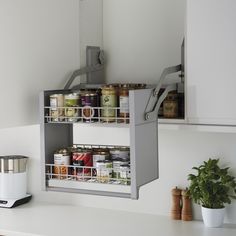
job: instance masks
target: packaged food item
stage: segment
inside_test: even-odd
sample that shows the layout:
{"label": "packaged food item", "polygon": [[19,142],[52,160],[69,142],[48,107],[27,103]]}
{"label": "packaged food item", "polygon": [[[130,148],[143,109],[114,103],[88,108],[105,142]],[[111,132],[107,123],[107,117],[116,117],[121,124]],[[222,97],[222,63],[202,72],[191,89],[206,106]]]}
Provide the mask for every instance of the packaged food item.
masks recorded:
{"label": "packaged food item", "polygon": [[112,162],[108,160],[99,160],[101,161],[97,161],[96,164],[97,180],[102,183],[108,183],[112,177]]}
{"label": "packaged food item", "polygon": [[54,153],[54,173],[56,178],[63,179],[67,178],[69,174],[69,170],[68,165],[70,165],[70,159],[71,161],[70,155],[67,149],[60,149]]}
{"label": "packaged food item", "polygon": [[119,117],[123,118],[124,119],[119,119],[120,122],[125,123],[129,123],[129,86],[126,84],[125,84],[121,86],[119,90]]}
{"label": "packaged food item", "polygon": [[176,92],[172,92],[170,93],[169,93],[163,103],[163,114],[164,118],[177,118],[178,116],[178,94]]}
{"label": "packaged food item", "polygon": [[110,156],[109,155],[108,151],[107,151],[100,149],[96,149],[98,150],[94,150],[93,153],[93,166],[96,167],[96,165],[97,161],[101,161],[108,160]]}
{"label": "packaged food item", "polygon": [[119,158],[124,159],[129,159],[130,157],[130,148],[126,147],[119,147],[115,148],[111,148],[110,151],[111,158],[112,160],[115,159]]}
{"label": "packaged food item", "polygon": [[119,179],[120,177],[120,167],[123,165],[127,165],[129,164],[129,160],[128,159],[124,160],[126,159],[116,158],[118,159],[114,159],[113,162],[113,172],[112,177],[116,179]]}
{"label": "packaged food item", "polygon": [[73,167],[74,165],[73,170],[73,175],[76,176],[76,179],[79,180],[83,179],[84,175],[84,160],[74,160],[73,163]]}
{"label": "packaged food item", "polygon": [[117,96],[116,89],[114,86],[110,85],[108,86],[106,86],[102,87],[101,106],[102,109],[101,110],[102,121],[107,122],[113,122],[116,120],[117,114]]}
{"label": "packaged food item", "polygon": [[86,90],[82,92],[81,93],[81,101],[82,113],[83,121],[86,122],[93,122],[98,121],[98,110],[99,104],[98,93],[94,91],[90,90]]}
{"label": "packaged food item", "polygon": [[[87,167],[91,167],[93,166],[92,153],[90,151],[84,150],[79,150],[72,153],[72,159],[73,165],[78,166],[78,165],[82,166],[82,163],[84,167],[83,169],[82,176],[83,177],[93,176],[92,175],[92,168],[85,168]],[[83,163],[82,162],[80,161],[83,161]]]}
{"label": "packaged food item", "polygon": [[122,184],[126,185],[130,185],[131,181],[130,166],[131,165],[125,164],[120,166],[120,171],[119,176],[120,174],[120,180]]}
{"label": "packaged food item", "polygon": [[123,146],[125,147],[120,147],[119,150],[119,158],[124,159],[130,159],[130,148],[128,147]]}
{"label": "packaged food item", "polygon": [[65,110],[65,117],[66,121],[70,122],[74,122],[78,121],[78,117],[80,116],[79,111],[79,107],[78,109],[79,103],[79,94],[77,93],[71,93],[73,94],[68,94],[64,95],[64,106],[66,107]]}
{"label": "packaged food item", "polygon": [[49,114],[51,119],[50,120],[50,121],[55,122],[59,122],[64,120],[64,95],[62,94],[54,94],[50,95],[50,107]]}

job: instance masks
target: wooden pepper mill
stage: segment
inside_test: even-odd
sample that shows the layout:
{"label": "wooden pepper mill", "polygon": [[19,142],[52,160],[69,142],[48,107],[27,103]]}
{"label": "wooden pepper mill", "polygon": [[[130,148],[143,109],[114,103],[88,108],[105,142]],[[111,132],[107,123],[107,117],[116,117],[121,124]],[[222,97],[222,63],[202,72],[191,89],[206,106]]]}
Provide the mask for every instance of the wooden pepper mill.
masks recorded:
{"label": "wooden pepper mill", "polygon": [[192,211],[191,200],[188,194],[187,193],[187,188],[186,190],[182,190],[181,194],[182,196],[182,208],[181,219],[185,221],[191,221],[192,219]]}
{"label": "wooden pepper mill", "polygon": [[175,220],[180,220],[181,218],[181,189],[178,189],[177,186],[174,190],[173,188],[171,192],[172,194],[172,203],[171,214],[171,218]]}

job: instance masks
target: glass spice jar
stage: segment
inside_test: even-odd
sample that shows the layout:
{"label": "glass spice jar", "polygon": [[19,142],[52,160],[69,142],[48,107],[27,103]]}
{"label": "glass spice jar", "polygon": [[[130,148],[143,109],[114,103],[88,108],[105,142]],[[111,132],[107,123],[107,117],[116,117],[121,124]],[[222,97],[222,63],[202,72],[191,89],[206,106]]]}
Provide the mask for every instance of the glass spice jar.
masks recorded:
{"label": "glass spice jar", "polygon": [[109,85],[107,86],[102,87],[101,104],[102,109],[101,111],[102,121],[107,122],[113,122],[116,120],[117,114],[117,109],[116,111],[117,103],[117,94],[115,86]]}
{"label": "glass spice jar", "polygon": [[163,114],[164,118],[177,118],[178,116],[178,94],[175,92],[170,92],[167,96],[163,103]]}
{"label": "glass spice jar", "polygon": [[119,117],[124,119],[119,119],[120,122],[125,123],[129,123],[129,86],[126,84],[125,84],[121,86],[119,90]]}

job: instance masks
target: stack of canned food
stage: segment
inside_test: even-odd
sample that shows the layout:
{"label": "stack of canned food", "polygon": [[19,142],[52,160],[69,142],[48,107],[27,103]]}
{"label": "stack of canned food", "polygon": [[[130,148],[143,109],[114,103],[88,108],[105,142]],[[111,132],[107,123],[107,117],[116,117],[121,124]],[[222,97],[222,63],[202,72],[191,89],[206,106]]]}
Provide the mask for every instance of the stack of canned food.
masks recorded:
{"label": "stack of canned food", "polygon": [[50,122],[76,122],[80,121],[87,122],[95,122],[99,121],[104,122],[112,122],[129,123],[129,90],[138,89],[142,89],[146,88],[146,84],[112,84],[106,85],[98,89],[82,90],[75,93],[67,94],[51,94],[50,99],[49,115],[47,121]]}
{"label": "stack of canned food", "polygon": [[127,147],[117,147],[109,146],[111,147],[99,146],[100,147],[93,146],[75,145],[71,147],[58,150],[54,153],[53,175],[55,178],[64,179],[72,178],[80,181],[84,181],[106,183],[122,184],[126,185],[130,185],[130,149]]}

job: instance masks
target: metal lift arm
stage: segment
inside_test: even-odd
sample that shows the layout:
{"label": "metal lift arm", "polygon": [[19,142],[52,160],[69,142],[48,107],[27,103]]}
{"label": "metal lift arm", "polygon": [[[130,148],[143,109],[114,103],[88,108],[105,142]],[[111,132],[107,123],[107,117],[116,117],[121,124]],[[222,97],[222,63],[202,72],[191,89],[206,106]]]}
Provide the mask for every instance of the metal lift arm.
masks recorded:
{"label": "metal lift arm", "polygon": [[159,110],[161,104],[164,100],[168,94],[168,93],[177,89],[177,84],[173,83],[175,84],[168,85],[163,93],[158,100],[158,95],[162,85],[167,75],[178,72],[182,70],[182,66],[180,63],[180,65],[169,67],[163,70],[159,81],[157,85],[149,99],[147,106],[145,110],[145,120],[151,120],[156,118],[158,114],[158,110]]}

